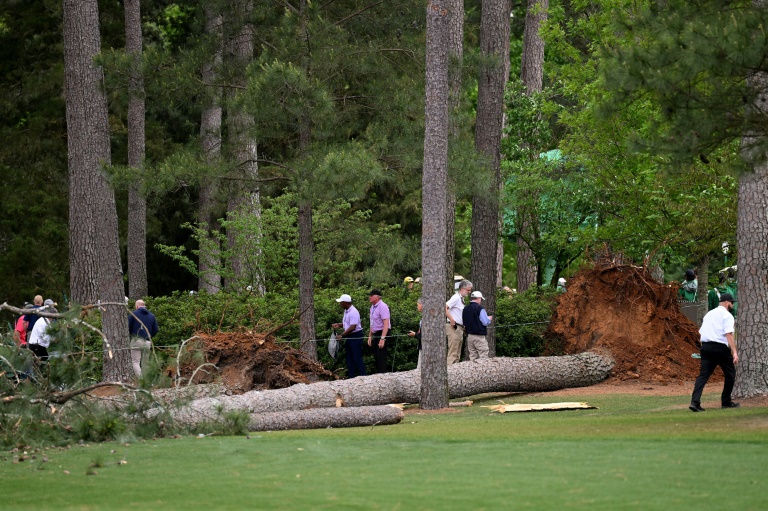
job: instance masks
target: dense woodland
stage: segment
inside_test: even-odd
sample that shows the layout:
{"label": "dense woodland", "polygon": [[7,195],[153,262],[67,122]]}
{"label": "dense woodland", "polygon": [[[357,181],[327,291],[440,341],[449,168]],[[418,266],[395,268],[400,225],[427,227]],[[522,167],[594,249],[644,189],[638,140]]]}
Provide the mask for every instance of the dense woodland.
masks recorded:
{"label": "dense woodland", "polygon": [[[549,286],[603,249],[666,271],[695,266],[705,287],[709,268],[720,265],[722,242],[728,241],[739,264],[740,393],[765,392],[768,271],[764,263],[768,241],[765,112],[768,13],[760,2],[602,0],[591,2],[533,0],[431,1],[426,4],[403,1],[178,1],[2,1],[0,7],[0,300],[20,306],[39,293],[63,303],[113,302],[184,291],[296,295],[302,347],[311,353],[315,329],[314,295],[317,289],[395,285],[406,275],[425,277],[425,339],[439,336],[440,311],[454,273],[463,274],[489,295],[489,314],[495,310],[495,287]],[[111,338],[124,336],[125,311],[106,308],[103,331]],[[103,374],[119,381],[129,373],[127,360],[118,360]],[[441,367],[439,344],[426,342],[427,366]]]}

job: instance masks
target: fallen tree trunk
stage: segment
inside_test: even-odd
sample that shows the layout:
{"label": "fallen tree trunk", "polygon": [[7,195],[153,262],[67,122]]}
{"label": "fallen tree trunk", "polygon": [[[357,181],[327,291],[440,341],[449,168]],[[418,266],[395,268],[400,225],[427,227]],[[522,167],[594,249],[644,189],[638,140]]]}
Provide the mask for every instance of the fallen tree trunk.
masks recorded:
{"label": "fallen tree trunk", "polygon": [[[415,370],[404,372],[379,374],[338,381],[294,385],[283,389],[247,392],[241,395],[212,397],[198,399],[172,412],[175,419],[187,424],[218,420],[222,412],[243,411],[250,413],[274,412],[315,408],[356,407],[418,402],[420,394],[420,372]],[[610,357],[592,352],[555,357],[519,358],[507,358],[503,357],[453,364],[448,368],[449,398],[464,397],[489,392],[533,392],[587,386],[597,383],[607,377],[614,363]]]}
{"label": "fallen tree trunk", "polygon": [[262,413],[251,414],[248,427],[249,431],[265,431],[353,427],[396,424],[402,420],[404,414],[402,410],[395,406],[387,405],[383,406],[368,406],[352,408],[319,408],[306,410]]}

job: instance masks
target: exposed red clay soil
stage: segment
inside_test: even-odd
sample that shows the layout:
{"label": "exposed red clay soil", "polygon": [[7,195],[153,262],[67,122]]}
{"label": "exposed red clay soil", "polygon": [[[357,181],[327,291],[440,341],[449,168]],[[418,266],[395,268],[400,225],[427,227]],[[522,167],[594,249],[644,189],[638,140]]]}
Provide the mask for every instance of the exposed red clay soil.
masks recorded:
{"label": "exposed red clay soil", "polygon": [[[677,300],[677,286],[660,284],[653,280],[645,268],[626,264],[598,263],[595,267],[578,272],[570,281],[567,291],[558,298],[558,304],[547,333],[553,344],[561,346],[564,352],[570,354],[593,350],[609,353],[616,362],[610,381],[636,380],[643,383],[666,385],[695,380],[700,367],[699,359],[691,357],[698,352],[699,329],[680,310]],[[723,377],[719,370],[713,376],[713,382]]]}
{"label": "exposed red clay soil", "polygon": [[[180,366],[183,378],[193,378],[193,383],[209,383],[219,379],[229,391],[237,394],[256,389],[271,389],[287,387],[297,383],[309,383],[324,379],[335,379],[334,375],[317,362],[309,358],[306,354],[287,345],[275,343],[272,335],[253,331],[242,331],[238,332],[218,332],[211,334],[197,333],[198,340],[197,344],[188,348],[191,352],[198,350],[203,354],[205,361],[189,359]],[[203,362],[215,365],[203,367],[199,370]],[[175,374],[175,366],[168,371]]]}

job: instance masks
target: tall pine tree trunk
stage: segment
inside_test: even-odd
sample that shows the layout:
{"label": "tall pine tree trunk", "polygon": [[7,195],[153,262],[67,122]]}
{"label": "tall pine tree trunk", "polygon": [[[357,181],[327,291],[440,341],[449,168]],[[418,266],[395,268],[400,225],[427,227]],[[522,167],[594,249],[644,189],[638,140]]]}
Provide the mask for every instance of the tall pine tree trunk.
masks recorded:
{"label": "tall pine tree trunk", "polygon": [[[446,5],[449,10],[449,68],[448,72],[449,88],[449,101],[450,143],[457,143],[461,135],[461,107],[463,52],[464,22],[464,11],[463,0],[448,0]],[[449,295],[453,293],[453,281],[451,277],[455,274],[455,232],[456,198],[455,184],[449,174],[446,189],[447,202],[446,207],[446,254],[445,263],[447,276],[446,283],[446,291]]]}
{"label": "tall pine tree trunk", "polygon": [[[737,213],[737,233],[738,253],[737,258],[738,310],[736,330],[739,361],[734,392],[736,397],[750,397],[768,393],[768,193],[768,154],[753,154],[753,138],[764,135],[748,133],[742,141],[742,152],[746,161],[753,164],[753,172],[740,176]],[[758,125],[762,122],[768,100],[768,73],[757,71],[748,78],[748,85],[761,92],[756,96],[757,101],[747,109],[747,115],[754,115],[759,119],[746,125]],[[768,5],[765,0],[755,0],[754,5],[764,10]]]}
{"label": "tall pine tree trunk", "polygon": [[[314,184],[308,176],[309,170],[303,170],[298,178],[298,219],[299,281],[300,335],[300,349],[309,355],[312,359],[317,360],[317,351],[314,294],[314,238],[312,220],[312,192],[311,188]],[[302,67],[308,78],[311,74],[311,63],[312,55],[309,37],[307,5],[307,0],[300,0],[300,35],[304,49]],[[300,156],[306,156],[312,141],[311,124],[312,120],[308,112],[299,118],[299,152]]]}
{"label": "tall pine tree trunk", "polygon": [[314,251],[312,217],[312,203],[310,199],[299,198],[298,211],[299,251],[299,282],[300,336],[300,349],[309,355],[313,360],[317,360],[317,346],[315,332],[314,283]]}
{"label": "tall pine tree trunk", "polygon": [[[218,164],[221,154],[221,130],[222,124],[221,89],[215,84],[222,61],[222,32],[223,18],[208,5],[205,9],[205,34],[212,39],[214,49],[212,59],[203,65],[202,78],[207,90],[207,103],[202,109],[200,132],[203,159],[210,165]],[[218,199],[218,181],[214,178],[204,178],[199,186],[198,223],[208,231],[205,240],[201,242],[199,261],[199,278],[198,289],[213,295],[221,290],[221,276],[219,270],[221,264],[220,243],[218,238],[209,234],[216,224],[221,203]]]}
{"label": "tall pine tree trunk", "polygon": [[[539,33],[542,23],[547,19],[548,0],[528,0],[525,23],[521,72],[521,79],[525,88],[525,93],[529,94],[542,91],[543,81],[544,42]],[[520,235],[517,239],[517,288],[520,293],[539,283],[539,269],[528,241],[532,241],[536,235],[536,219],[531,217],[529,212],[523,210],[518,211]]]}
{"label": "tall pine tree trunk", "polygon": [[[114,193],[102,168],[111,164],[107,101],[102,87],[103,71],[93,60],[100,52],[99,17],[97,0],[63,0],[66,110],[70,182],[70,234],[70,253],[82,251],[93,255],[93,266],[82,266],[78,263],[72,266],[72,296],[75,301],[93,303],[95,298],[103,302],[123,303],[124,287],[118,240],[118,224]],[[127,381],[133,378],[129,348],[126,310],[123,306],[106,305],[102,311],[102,329],[111,343],[113,350],[104,350],[103,380]],[[91,222],[93,227],[90,231],[79,226],[83,222]],[[88,283],[86,288],[78,287],[83,283]]]}
{"label": "tall pine tree trunk", "polygon": [[[145,106],[142,64],[142,37],[140,0],[125,0],[124,7],[125,13],[126,53],[132,57],[132,67],[129,79],[129,99],[127,120],[128,132],[128,166],[137,169],[142,169],[145,157]],[[148,295],[148,287],[146,257],[146,202],[143,179],[136,179],[129,188],[128,207],[128,223],[127,256],[129,287],[129,296],[135,300]],[[136,175],[143,175],[140,171]]]}
{"label": "tall pine tree trunk", "polygon": [[446,269],[445,265],[447,228],[447,174],[449,123],[449,48],[452,17],[459,16],[454,10],[458,4],[449,0],[430,0],[427,5],[427,20],[425,102],[425,127],[422,204],[422,259],[423,285],[422,352],[420,404],[423,409],[435,409],[448,407],[447,356],[447,345],[445,333]]}
{"label": "tall pine tree trunk", "polygon": [[[257,183],[258,177],[257,144],[251,133],[254,123],[253,117],[244,112],[240,106],[234,106],[228,113],[228,133],[233,160],[237,170],[227,204],[228,216],[237,216],[259,224],[261,216],[260,196]],[[231,226],[227,231],[229,247],[232,255],[230,260],[236,281],[248,283],[258,294],[263,296],[265,292],[264,280],[259,265],[261,261],[261,238],[258,227],[255,232],[242,232]],[[254,28],[250,21],[253,11],[253,2],[249,0],[234,0],[232,18],[240,20],[240,27],[230,44],[236,86],[246,86],[246,70],[254,56]]]}
{"label": "tall pine tree trunk", "polygon": [[[511,7],[511,0],[482,0],[480,43],[484,62],[478,81],[478,100],[475,144],[477,151],[485,157],[490,178],[490,187],[486,193],[473,197],[472,232],[472,279],[475,290],[481,291],[486,298],[484,305],[489,315],[495,314],[497,277],[497,249],[499,237],[499,189],[501,181],[500,160],[504,99],[504,90],[507,80],[505,75],[510,33],[509,18]],[[495,356],[495,330],[490,328],[487,337],[490,356]]]}

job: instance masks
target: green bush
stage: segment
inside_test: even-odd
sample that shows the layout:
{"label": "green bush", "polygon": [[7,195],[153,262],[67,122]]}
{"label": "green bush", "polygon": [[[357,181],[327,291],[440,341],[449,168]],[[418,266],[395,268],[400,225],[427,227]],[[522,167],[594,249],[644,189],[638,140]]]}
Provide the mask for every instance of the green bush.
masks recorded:
{"label": "green bush", "polygon": [[549,323],[555,306],[557,293],[549,288],[536,288],[517,294],[509,294],[502,292],[498,296],[494,323],[496,327],[496,356],[518,357],[537,356],[541,354],[545,347],[544,333]]}

